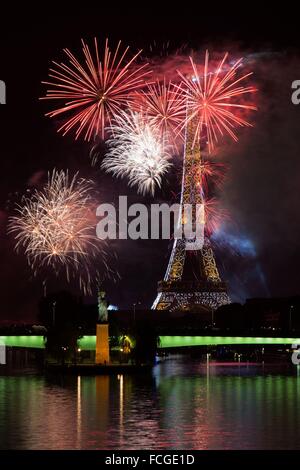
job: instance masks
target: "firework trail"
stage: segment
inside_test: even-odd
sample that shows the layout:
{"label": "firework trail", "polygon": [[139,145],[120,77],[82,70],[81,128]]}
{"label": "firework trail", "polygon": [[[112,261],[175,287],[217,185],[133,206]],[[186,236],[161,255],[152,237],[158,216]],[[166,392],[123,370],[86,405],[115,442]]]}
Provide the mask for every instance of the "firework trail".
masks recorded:
{"label": "firework trail", "polygon": [[223,223],[231,219],[227,210],[219,206],[219,201],[214,197],[211,198],[208,198],[203,201],[204,206],[205,228],[206,234],[210,237],[213,233],[217,233],[220,229]]}
{"label": "firework trail", "polygon": [[147,63],[139,66],[135,63],[141,52],[140,51],[127,61],[129,47],[121,51],[121,41],[117,46],[115,52],[111,51],[106,39],[103,60],[99,60],[98,41],[94,38],[94,54],[88,46],[82,39],[82,47],[84,58],[84,65],[67,49],[63,49],[69,60],[69,64],[53,62],[54,66],[50,69],[49,74],[51,81],[41,82],[51,87],[42,99],[59,101],[63,105],[45,115],[53,117],[63,114],[69,115],[68,119],[57,131],[62,131],[64,135],[75,129],[76,140],[83,133],[84,139],[89,141],[93,135],[99,135],[104,139],[106,126],[110,125],[112,118],[119,114],[121,110],[128,107],[133,101],[136,90],[143,86],[145,78],[150,73],[147,69]]}
{"label": "firework trail", "polygon": [[[91,293],[91,286],[107,273],[109,269],[106,258],[106,253],[101,242],[97,239],[93,217],[93,202],[90,194],[93,187],[91,182],[83,179],[79,179],[77,173],[73,178],[69,177],[68,172],[54,170],[52,174],[48,176],[48,182],[42,190],[36,190],[31,196],[23,198],[22,204],[17,206],[17,215],[10,217],[8,229],[9,233],[13,233],[15,238],[15,248],[23,250],[30,266],[36,274],[44,268],[51,268],[58,277],[63,271],[68,282],[72,279],[78,279],[80,287],[84,293]],[[91,273],[95,262],[102,264],[104,273],[95,272]]]}
{"label": "firework trail", "polygon": [[170,82],[167,84],[165,78],[162,83],[158,81],[154,84],[148,84],[147,90],[142,90],[137,95],[139,99],[137,104],[140,109],[150,121],[152,125],[158,129],[162,137],[168,135],[174,143],[176,138],[181,132],[182,135],[182,123],[186,116],[186,100],[181,90],[176,86]]}
{"label": "firework trail", "polygon": [[[227,52],[218,64],[209,62],[209,55],[206,50],[204,66],[198,67],[190,56],[190,73],[187,74],[186,61],[178,71],[178,82],[167,82],[166,78],[150,83],[146,82],[149,73],[146,64],[139,66],[135,64],[140,55],[141,51],[127,61],[128,47],[122,52],[120,42],[114,52],[110,51],[106,40],[103,60],[99,59],[98,45],[95,39],[93,52],[84,41],[81,42],[85,61],[83,65],[69,50],[64,49],[70,64],[58,63],[50,70],[51,82],[44,82],[51,86],[44,99],[63,101],[63,106],[47,114],[52,117],[68,112],[72,116],[59,128],[65,134],[72,130],[76,130],[76,139],[82,134],[89,141],[94,134],[103,138],[108,136],[107,144],[109,149],[101,165],[103,169],[117,177],[127,177],[130,186],[135,186],[141,194],[154,194],[157,187],[161,187],[162,182],[170,166],[171,153],[177,148],[178,136],[182,137],[190,121],[195,123],[194,143],[204,137],[208,144],[208,152],[212,153],[219,137],[226,134],[237,141],[236,126],[252,126],[241,115],[241,111],[256,110],[255,105],[244,103],[244,97],[255,91],[253,86],[242,86],[251,73],[239,76],[238,72],[242,63],[242,58],[233,63],[227,61]],[[207,161],[203,160],[199,169],[199,183],[203,192],[208,193],[209,180],[216,179],[218,185],[220,170]],[[95,157],[98,145],[91,150]],[[167,43],[164,53],[169,50]]]}
{"label": "firework trail", "polygon": [[204,197],[208,194],[211,187],[218,189],[222,189],[221,188],[225,179],[225,174],[227,168],[225,164],[221,163],[214,162],[203,158],[201,162],[195,171],[195,178],[197,185],[201,190]]}
{"label": "firework trail", "polygon": [[142,114],[131,111],[127,113],[123,112],[115,121],[111,129],[113,137],[107,141],[109,149],[101,165],[103,169],[117,177],[127,178],[129,182],[129,186],[136,186],[138,189],[138,193],[144,194],[149,193],[154,195],[156,187],[160,187],[163,177],[171,165],[170,161],[171,155],[171,147],[168,142],[168,135],[161,136],[159,128],[146,119]]}
{"label": "firework trail", "polygon": [[242,59],[238,60],[229,68],[224,69],[228,53],[225,54],[223,58],[219,63],[216,70],[211,71],[209,67],[209,54],[206,50],[203,73],[199,71],[191,56],[190,59],[192,70],[192,76],[185,76],[178,70],[182,82],[178,87],[183,93],[186,98],[187,106],[187,122],[182,123],[184,128],[190,120],[195,120],[196,126],[194,141],[200,140],[204,129],[207,138],[209,153],[213,150],[215,145],[218,141],[218,136],[222,136],[226,133],[237,142],[237,136],[234,130],[236,126],[252,126],[249,122],[237,115],[237,111],[244,110],[256,110],[257,108],[250,104],[244,104],[239,100],[243,95],[252,93],[257,90],[251,86],[245,87],[240,84],[253,73],[248,73],[238,78],[237,72],[242,63]]}

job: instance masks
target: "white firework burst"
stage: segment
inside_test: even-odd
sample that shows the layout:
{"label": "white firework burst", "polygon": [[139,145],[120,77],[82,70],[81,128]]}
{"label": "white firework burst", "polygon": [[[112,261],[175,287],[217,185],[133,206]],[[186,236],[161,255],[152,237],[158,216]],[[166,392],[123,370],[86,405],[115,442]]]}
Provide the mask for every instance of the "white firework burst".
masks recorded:
{"label": "white firework burst", "polygon": [[110,129],[113,136],[107,142],[109,148],[101,165],[106,172],[112,173],[115,177],[127,178],[130,186],[136,186],[139,193],[144,195],[147,193],[154,195],[156,187],[161,187],[162,180],[169,169],[171,165],[171,153],[172,147],[169,143],[168,136],[166,133],[162,136],[159,128],[149,121],[141,114],[130,110],[127,114],[124,112],[116,118]]}
{"label": "white firework burst", "polygon": [[54,170],[48,177],[48,182],[42,190],[37,190],[29,197],[23,197],[21,205],[17,205],[17,215],[10,217],[8,231],[14,234],[16,249],[23,249],[28,261],[35,274],[46,268],[52,268],[58,277],[64,272],[68,282],[71,278],[79,280],[80,288],[86,293],[91,293],[91,284],[102,275],[98,271],[94,272],[93,265],[100,262],[108,271],[105,249],[96,236],[93,206],[94,202],[90,194],[93,188],[92,182],[83,179],[79,179],[77,173],[73,178],[69,178],[68,172]]}

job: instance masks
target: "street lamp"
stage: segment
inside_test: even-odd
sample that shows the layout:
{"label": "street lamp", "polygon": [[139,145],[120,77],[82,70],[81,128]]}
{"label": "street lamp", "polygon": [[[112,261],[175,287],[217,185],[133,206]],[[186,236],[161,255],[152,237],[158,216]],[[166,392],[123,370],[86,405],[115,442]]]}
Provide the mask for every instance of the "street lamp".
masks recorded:
{"label": "street lamp", "polygon": [[292,328],[292,310],[294,307],[295,306],[291,305],[289,311],[289,328],[290,332]]}
{"label": "street lamp", "polygon": [[52,306],[52,318],[53,328],[55,325],[55,315],[56,301],[53,301]]}

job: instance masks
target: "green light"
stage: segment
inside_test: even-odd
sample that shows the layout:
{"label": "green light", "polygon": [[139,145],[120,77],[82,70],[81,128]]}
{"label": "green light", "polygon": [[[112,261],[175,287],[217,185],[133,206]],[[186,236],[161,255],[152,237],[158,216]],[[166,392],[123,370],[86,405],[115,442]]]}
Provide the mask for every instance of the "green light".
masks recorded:
{"label": "green light", "polygon": [[0,340],[5,346],[10,347],[14,347],[33,348],[40,349],[44,348],[44,337],[42,336],[12,336],[9,335],[5,336],[0,336]]}
{"label": "green light", "polygon": [[[189,347],[198,346],[236,345],[264,345],[268,344],[279,345],[300,344],[300,338],[272,337],[257,337],[209,336],[160,336],[160,343],[159,348]],[[13,336],[7,335],[5,336],[0,336],[0,342],[4,343],[7,347],[17,347],[43,349],[45,346],[43,336],[37,336],[31,335],[23,336]],[[96,344],[96,335],[85,335],[78,342],[78,346],[82,351],[87,350],[95,350]]]}
{"label": "green light", "polygon": [[[5,346],[10,347],[32,348],[39,349],[44,349],[45,345],[43,336],[25,335],[21,335],[16,336],[12,335],[7,335],[5,336],[0,336],[0,342],[4,343]],[[94,350],[96,343],[96,336],[83,336],[78,342],[78,347],[82,350]]]}
{"label": "green light", "polygon": [[96,346],[96,336],[94,335],[92,336],[83,336],[78,342],[78,347],[82,350],[95,350]]}
{"label": "green light", "polygon": [[292,338],[260,337],[226,337],[200,336],[160,336],[160,348],[184,347],[203,346],[232,345],[258,345],[272,344],[276,345],[289,344],[300,344],[300,338]]}

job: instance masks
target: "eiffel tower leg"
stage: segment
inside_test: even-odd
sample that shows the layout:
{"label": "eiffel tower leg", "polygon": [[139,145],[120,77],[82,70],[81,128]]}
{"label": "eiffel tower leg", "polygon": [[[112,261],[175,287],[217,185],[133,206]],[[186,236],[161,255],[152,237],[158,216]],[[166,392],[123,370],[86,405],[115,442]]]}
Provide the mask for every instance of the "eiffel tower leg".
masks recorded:
{"label": "eiffel tower leg", "polygon": [[209,239],[206,236],[202,250],[202,256],[205,273],[207,280],[214,282],[219,282],[221,281],[220,277],[213,252]]}
{"label": "eiffel tower leg", "polygon": [[[170,283],[175,280],[180,280],[182,277],[186,251],[185,250],[185,239],[175,239],[174,242],[167,270],[165,276],[164,280],[166,283]],[[152,306],[152,309],[162,310],[166,310],[171,306],[175,299],[175,293],[169,292],[159,292]]]}
{"label": "eiffel tower leg", "polygon": [[165,277],[164,279],[165,281],[180,280],[182,277],[183,270],[185,258],[185,239],[175,239],[174,242],[173,247]]}

